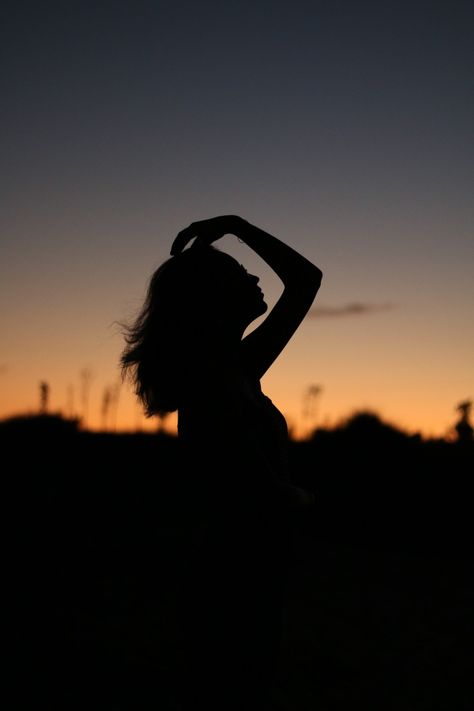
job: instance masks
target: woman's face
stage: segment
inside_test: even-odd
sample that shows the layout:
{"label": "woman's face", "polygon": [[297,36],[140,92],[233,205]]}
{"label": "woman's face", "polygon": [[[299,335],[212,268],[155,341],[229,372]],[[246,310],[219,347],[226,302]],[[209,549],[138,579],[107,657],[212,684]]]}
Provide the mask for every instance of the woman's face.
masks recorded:
{"label": "woman's face", "polygon": [[259,279],[258,277],[249,273],[242,264],[229,255],[221,253],[222,258],[221,283],[221,290],[224,301],[236,316],[240,316],[245,321],[249,323],[264,313],[265,313],[268,307],[264,300],[264,296],[262,291],[258,285]]}

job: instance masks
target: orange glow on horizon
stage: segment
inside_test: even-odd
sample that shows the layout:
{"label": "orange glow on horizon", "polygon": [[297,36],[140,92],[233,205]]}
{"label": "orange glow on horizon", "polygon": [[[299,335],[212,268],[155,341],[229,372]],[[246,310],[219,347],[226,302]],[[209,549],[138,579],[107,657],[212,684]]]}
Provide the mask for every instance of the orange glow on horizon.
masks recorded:
{"label": "orange glow on horizon", "polygon": [[[303,440],[319,427],[333,429],[357,411],[373,411],[384,421],[410,434],[419,433],[423,438],[449,437],[456,420],[456,405],[462,398],[454,399],[428,397],[416,407],[412,405],[408,416],[401,396],[398,401],[384,402],[375,395],[362,401],[349,404],[343,399],[340,392],[338,398],[334,397],[330,407],[329,395],[322,390],[310,413],[304,408],[304,392],[298,397],[284,396],[285,388],[283,383],[280,388],[274,388],[277,394],[273,395],[270,389],[262,388],[286,417],[291,438],[297,440]],[[177,413],[172,413],[161,421],[158,417],[146,418],[133,393],[125,391],[121,393],[116,414],[104,419],[98,400],[91,397],[90,414],[87,419],[81,417],[80,411],[68,412],[66,407],[62,408],[55,407],[54,400],[47,411],[52,414],[78,418],[82,429],[98,432],[130,433],[163,431],[172,434],[177,434]],[[39,407],[13,407],[13,402],[11,407],[0,412],[0,417],[4,419],[14,416],[35,415],[39,413]]]}
{"label": "orange glow on horizon", "polygon": [[[432,312],[420,306],[407,314],[402,308],[377,312],[370,315],[330,319],[306,318],[285,349],[262,380],[262,390],[285,415],[292,437],[300,439],[319,426],[332,428],[358,410],[374,411],[385,421],[409,433],[418,433],[427,438],[448,436],[457,419],[456,407],[459,402],[474,397],[471,360],[472,332],[466,328],[461,314],[454,313],[444,320],[441,332]],[[88,316],[94,313],[92,304],[88,304],[83,323],[75,315],[71,337],[71,316],[60,303],[56,312],[47,311],[40,302],[39,312],[30,317],[27,328],[18,320],[10,326],[11,336],[5,347],[0,372],[2,391],[0,418],[29,413],[38,413],[40,408],[39,382],[46,381],[51,385],[47,410],[69,417],[80,417],[86,430],[124,432],[157,431],[158,418],[146,418],[129,384],[121,383],[118,364],[123,341],[116,329],[109,329],[104,316],[95,323]],[[304,401],[310,387],[319,389],[309,414]],[[164,421],[164,430],[176,432],[176,414]],[[110,307],[110,323],[121,309],[114,300]],[[53,319],[49,329],[51,343],[42,329],[47,319]],[[324,303],[326,298],[323,292],[316,304]],[[270,304],[277,294],[270,291]],[[105,407],[106,391],[110,402]]]}

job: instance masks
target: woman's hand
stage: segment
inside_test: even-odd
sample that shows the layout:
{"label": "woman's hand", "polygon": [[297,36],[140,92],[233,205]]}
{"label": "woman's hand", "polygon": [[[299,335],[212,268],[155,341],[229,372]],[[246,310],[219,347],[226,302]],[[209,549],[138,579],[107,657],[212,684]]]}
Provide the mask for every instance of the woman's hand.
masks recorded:
{"label": "woman's hand", "polygon": [[200,221],[193,222],[186,228],[179,232],[174,240],[170,251],[171,255],[176,255],[182,252],[190,241],[196,239],[192,247],[201,246],[208,246],[226,234],[234,234],[238,227],[239,223],[243,222],[242,218],[231,215],[226,216],[220,216]]}

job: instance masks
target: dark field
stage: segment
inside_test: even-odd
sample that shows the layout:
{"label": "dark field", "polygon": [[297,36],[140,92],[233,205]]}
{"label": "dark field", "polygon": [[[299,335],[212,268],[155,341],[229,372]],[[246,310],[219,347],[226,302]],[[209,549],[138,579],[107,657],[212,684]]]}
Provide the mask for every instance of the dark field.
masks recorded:
{"label": "dark field", "polygon": [[[291,443],[294,481],[317,493],[316,510],[295,524],[295,549],[285,608],[285,636],[275,693],[276,707],[297,711],[345,711],[355,707],[378,711],[473,711],[474,687],[472,532],[473,444],[428,442],[372,427],[368,430],[319,433],[311,443]],[[115,436],[80,433],[49,423],[43,428],[24,424],[1,428],[2,445],[12,462],[5,470],[9,523],[8,549],[12,560],[12,654],[16,686],[14,707],[61,709],[154,709],[179,711],[181,653],[175,601],[187,543],[182,524],[191,514],[175,474],[176,440],[158,435]]]}

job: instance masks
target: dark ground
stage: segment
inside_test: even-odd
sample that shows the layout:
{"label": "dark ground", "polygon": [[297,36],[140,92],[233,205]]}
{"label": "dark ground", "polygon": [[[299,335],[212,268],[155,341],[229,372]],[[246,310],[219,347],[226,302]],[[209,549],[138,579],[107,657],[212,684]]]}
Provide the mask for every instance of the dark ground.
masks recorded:
{"label": "dark ground", "polygon": [[[287,711],[345,711],[356,707],[377,711],[472,711],[474,705],[473,593],[472,539],[473,446],[370,433],[346,433],[320,433],[313,442],[292,445],[294,480],[316,492],[318,502],[314,514],[299,523],[285,611],[285,636],[275,696]],[[181,503],[173,472],[177,447],[174,438],[145,435],[128,436],[96,435],[50,428],[43,431],[1,428],[2,446],[11,464],[4,470],[8,527],[7,548],[12,564],[7,576],[13,599],[5,606],[14,629],[10,657],[14,662],[15,701],[9,707],[23,708],[179,711],[180,645],[176,622],[176,590],[184,538],[175,514]]]}

